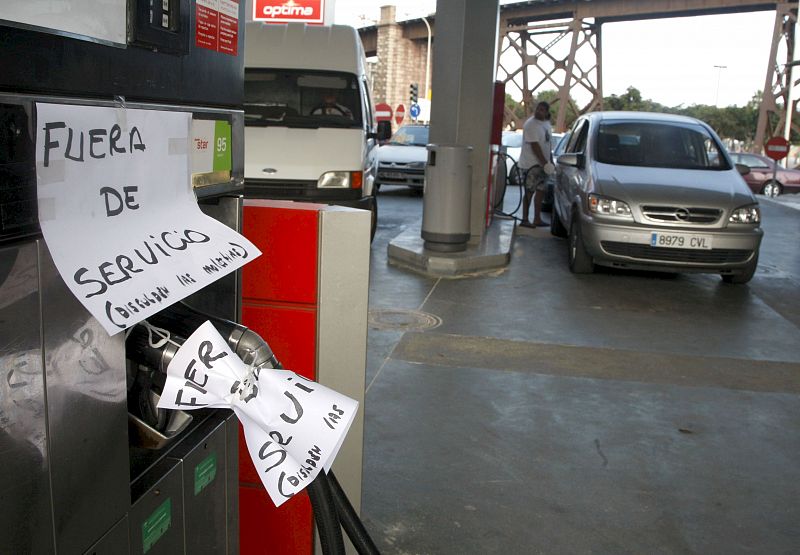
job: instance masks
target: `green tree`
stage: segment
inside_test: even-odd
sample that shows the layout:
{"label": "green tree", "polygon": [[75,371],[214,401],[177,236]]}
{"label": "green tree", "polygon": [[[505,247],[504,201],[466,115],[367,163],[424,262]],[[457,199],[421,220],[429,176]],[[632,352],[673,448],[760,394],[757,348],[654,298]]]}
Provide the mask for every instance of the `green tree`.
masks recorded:
{"label": "green tree", "polygon": [[715,106],[699,104],[686,107],[681,105],[673,107],[668,107],[648,99],[642,98],[641,92],[631,85],[622,95],[611,95],[604,98],[604,109],[629,111],[673,113],[695,118],[707,122],[722,138],[735,139],[746,142],[753,142],[755,135],[759,108],[761,100],[761,92],[756,93],[744,107],[732,106],[721,108]]}
{"label": "green tree", "polygon": [[667,107],[648,99],[643,99],[640,91],[636,87],[629,86],[624,94],[618,96],[613,94],[603,100],[605,110],[624,111],[643,111],[650,112],[659,111],[661,112],[668,111]]}
{"label": "green tree", "polygon": [[[514,114],[515,118],[523,121],[526,117],[525,108],[523,104],[513,99],[510,94],[506,93],[505,96],[505,106],[507,110]],[[506,121],[505,124],[511,123]]]}

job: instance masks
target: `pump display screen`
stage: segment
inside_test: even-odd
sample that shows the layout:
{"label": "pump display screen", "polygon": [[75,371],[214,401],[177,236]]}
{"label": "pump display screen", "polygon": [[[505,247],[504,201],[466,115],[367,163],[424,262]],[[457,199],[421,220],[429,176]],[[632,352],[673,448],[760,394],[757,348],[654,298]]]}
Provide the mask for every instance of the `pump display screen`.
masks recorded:
{"label": "pump display screen", "polygon": [[245,124],[249,126],[276,126],[310,128],[329,127],[352,127],[361,128],[363,119],[358,81],[355,75],[338,72],[308,71],[297,70],[247,69],[245,76]]}

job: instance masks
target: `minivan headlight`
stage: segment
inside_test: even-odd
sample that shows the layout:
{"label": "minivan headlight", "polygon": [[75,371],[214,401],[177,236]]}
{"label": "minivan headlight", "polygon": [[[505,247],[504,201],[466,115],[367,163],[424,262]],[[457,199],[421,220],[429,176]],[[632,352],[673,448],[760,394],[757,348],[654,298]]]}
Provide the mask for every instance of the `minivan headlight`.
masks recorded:
{"label": "minivan headlight", "polygon": [[760,210],[758,204],[754,204],[735,209],[732,213],[729,219],[729,223],[754,224],[760,223]]}
{"label": "minivan headlight", "polygon": [[618,217],[628,219],[632,219],[632,214],[629,205],[625,202],[595,194],[588,194],[588,208],[591,213],[605,216]]}

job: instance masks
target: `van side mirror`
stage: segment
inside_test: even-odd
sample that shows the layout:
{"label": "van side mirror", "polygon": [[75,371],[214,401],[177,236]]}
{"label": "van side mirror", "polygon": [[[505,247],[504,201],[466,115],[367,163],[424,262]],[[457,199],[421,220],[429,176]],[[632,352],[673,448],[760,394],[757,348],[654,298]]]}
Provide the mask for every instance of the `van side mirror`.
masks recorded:
{"label": "van side mirror", "polygon": [[735,166],[739,174],[743,176],[749,174],[751,170],[750,167],[744,164],[736,163]]}
{"label": "van side mirror", "polygon": [[377,132],[376,137],[379,142],[383,142],[388,140],[392,134],[391,121],[379,121],[377,124]]}

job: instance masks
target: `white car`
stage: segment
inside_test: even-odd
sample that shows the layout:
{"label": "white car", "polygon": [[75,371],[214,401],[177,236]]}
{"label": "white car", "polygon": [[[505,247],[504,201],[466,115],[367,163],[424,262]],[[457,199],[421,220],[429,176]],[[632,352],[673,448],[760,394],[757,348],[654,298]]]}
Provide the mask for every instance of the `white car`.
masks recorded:
{"label": "white car", "polygon": [[387,143],[379,147],[377,152],[378,168],[376,181],[377,187],[384,185],[400,185],[407,186],[422,192],[425,181],[425,169],[427,161],[428,152],[426,147],[429,139],[429,127],[425,125],[404,125],[399,128]]}
{"label": "white car", "polygon": [[505,148],[505,153],[510,158],[505,161],[506,174],[509,179],[509,183],[513,185],[517,184],[516,172],[515,168],[520,156],[523,139],[522,130],[516,131],[503,131],[501,140],[502,144]]}

